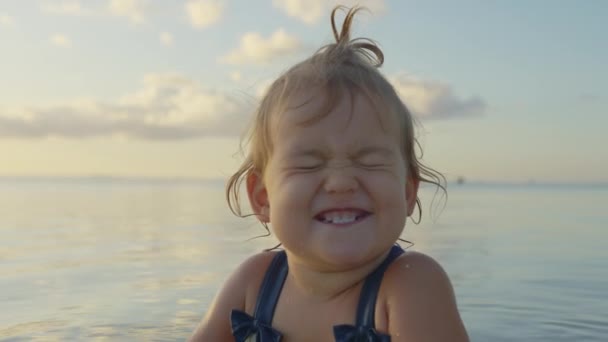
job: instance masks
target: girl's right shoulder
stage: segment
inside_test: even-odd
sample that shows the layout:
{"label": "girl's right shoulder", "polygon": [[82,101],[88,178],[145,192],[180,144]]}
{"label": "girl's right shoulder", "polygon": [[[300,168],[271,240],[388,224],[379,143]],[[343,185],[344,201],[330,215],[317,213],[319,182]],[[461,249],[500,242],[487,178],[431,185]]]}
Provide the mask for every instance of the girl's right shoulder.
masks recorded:
{"label": "girl's right shoulder", "polygon": [[230,310],[235,309],[247,312],[252,314],[257,296],[266,272],[272,260],[277,253],[276,251],[266,251],[255,254],[249,257],[240,264],[232,273],[225,282],[217,296],[231,297],[230,306]]}
{"label": "girl's right shoulder", "polygon": [[233,273],[234,281],[242,286],[247,286],[244,290],[245,298],[244,306],[241,310],[251,314],[256,303],[258,293],[267,270],[274,257],[279,252],[275,251],[264,251],[249,257],[243,262],[239,266]]}
{"label": "girl's right shoulder", "polygon": [[230,321],[230,314],[232,310],[237,310],[244,311],[251,315],[254,309],[257,298],[257,295],[267,269],[277,252],[262,252],[249,257],[239,265],[227,279],[209,307],[203,319],[190,339],[190,341],[222,341],[232,339]]}

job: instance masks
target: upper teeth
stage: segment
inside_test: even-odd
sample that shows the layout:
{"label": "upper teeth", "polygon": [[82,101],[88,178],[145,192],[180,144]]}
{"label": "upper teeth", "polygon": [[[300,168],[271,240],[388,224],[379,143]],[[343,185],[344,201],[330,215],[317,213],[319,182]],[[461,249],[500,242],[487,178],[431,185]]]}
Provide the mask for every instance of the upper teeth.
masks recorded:
{"label": "upper teeth", "polygon": [[356,213],[352,212],[331,212],[333,213],[328,213],[323,216],[323,221],[326,223],[335,223],[337,224],[348,223],[352,222],[356,220],[358,216]]}

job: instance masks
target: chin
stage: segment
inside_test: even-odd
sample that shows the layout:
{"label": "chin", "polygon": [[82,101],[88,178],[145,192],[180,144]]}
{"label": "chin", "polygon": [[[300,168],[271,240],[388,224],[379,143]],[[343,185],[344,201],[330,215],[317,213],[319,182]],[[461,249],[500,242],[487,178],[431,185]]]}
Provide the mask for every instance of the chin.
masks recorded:
{"label": "chin", "polygon": [[337,244],[323,251],[323,256],[328,262],[337,267],[344,268],[349,268],[358,266],[374,257],[373,252],[373,248],[370,246],[363,246],[360,244]]}

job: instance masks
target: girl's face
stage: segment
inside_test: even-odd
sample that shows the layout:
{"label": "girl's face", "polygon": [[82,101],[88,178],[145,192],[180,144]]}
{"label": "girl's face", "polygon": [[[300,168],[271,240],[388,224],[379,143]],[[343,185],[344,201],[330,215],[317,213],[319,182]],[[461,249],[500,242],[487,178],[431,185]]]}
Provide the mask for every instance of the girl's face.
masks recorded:
{"label": "girl's face", "polygon": [[[353,93],[354,99],[346,95],[327,116],[311,124],[303,126],[302,122],[318,113],[324,101],[323,96],[314,96],[304,105],[276,116],[271,130],[274,149],[262,178],[257,174],[252,174],[248,180],[248,193],[255,212],[264,220],[269,222],[277,238],[290,255],[308,263],[312,263],[324,269],[333,270],[352,267],[378,257],[394,244],[402,232],[407,216],[414,208],[418,184],[407,176],[406,163],[401,152],[399,124],[396,118],[386,114],[377,114],[366,97]],[[309,99],[309,94],[302,94],[307,96],[297,99],[303,102]],[[381,125],[378,115],[383,115],[384,129]]]}

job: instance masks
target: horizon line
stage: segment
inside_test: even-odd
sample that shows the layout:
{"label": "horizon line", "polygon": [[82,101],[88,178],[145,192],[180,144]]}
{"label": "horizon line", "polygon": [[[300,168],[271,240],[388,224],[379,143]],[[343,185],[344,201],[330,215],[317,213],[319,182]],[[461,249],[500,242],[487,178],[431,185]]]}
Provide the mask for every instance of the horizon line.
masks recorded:
{"label": "horizon line", "polygon": [[[115,175],[16,175],[0,175],[0,181],[91,181],[106,182],[161,183],[207,183],[226,182],[229,176],[208,178],[204,177],[164,176],[137,176]],[[608,180],[586,181],[539,181],[534,179],[524,180],[493,180],[483,179],[463,180],[458,178],[447,180],[447,185],[458,186],[475,185],[536,186],[608,186]]]}

